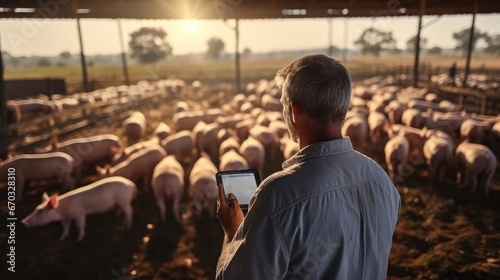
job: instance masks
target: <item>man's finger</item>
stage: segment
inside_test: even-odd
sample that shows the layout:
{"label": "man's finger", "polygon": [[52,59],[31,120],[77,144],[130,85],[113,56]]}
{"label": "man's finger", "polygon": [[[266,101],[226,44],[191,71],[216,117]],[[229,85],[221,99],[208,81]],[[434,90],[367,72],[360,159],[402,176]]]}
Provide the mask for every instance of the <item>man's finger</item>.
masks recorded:
{"label": "man's finger", "polygon": [[236,208],[234,209],[239,209],[240,207],[239,202],[238,200],[234,194],[230,193],[229,196],[229,201],[232,207]]}
{"label": "man's finger", "polygon": [[225,197],[225,192],[224,188],[222,184],[219,184],[218,187],[218,202],[222,205],[227,205],[226,196]]}

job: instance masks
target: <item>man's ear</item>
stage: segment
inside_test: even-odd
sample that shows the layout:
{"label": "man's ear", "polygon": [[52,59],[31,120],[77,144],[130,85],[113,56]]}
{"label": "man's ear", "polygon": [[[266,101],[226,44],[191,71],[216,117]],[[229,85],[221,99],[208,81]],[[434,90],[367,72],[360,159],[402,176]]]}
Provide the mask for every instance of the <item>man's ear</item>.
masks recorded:
{"label": "man's ear", "polygon": [[298,123],[300,121],[302,112],[301,109],[301,108],[297,103],[293,102],[291,102],[291,111],[292,119],[293,123]]}

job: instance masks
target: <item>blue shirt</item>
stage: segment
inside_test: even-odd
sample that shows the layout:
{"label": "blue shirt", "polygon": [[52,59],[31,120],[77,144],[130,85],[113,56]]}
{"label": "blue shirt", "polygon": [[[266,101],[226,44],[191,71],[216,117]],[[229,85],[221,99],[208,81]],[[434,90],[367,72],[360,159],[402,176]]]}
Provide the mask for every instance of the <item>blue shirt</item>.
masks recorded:
{"label": "blue shirt", "polygon": [[233,239],[226,247],[219,262],[216,278],[223,279],[386,279],[388,260],[394,232],[400,209],[400,196],[387,174],[376,162],[354,150],[349,137],[317,143],[304,148],[283,164],[283,170],[271,175],[263,181],[253,196],[249,210]]}

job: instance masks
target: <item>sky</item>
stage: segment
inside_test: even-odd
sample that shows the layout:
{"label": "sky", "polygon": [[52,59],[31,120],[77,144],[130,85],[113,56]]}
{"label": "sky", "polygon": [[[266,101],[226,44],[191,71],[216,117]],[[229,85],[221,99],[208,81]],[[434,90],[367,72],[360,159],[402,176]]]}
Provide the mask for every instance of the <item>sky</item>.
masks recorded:
{"label": "sky", "polygon": [[[240,49],[249,48],[253,53],[283,50],[295,50],[311,48],[326,48],[328,44],[329,23],[332,27],[333,45],[340,48],[348,47],[354,49],[354,42],[366,28],[373,27],[385,31],[393,32],[398,48],[406,49],[406,42],[417,33],[418,17],[380,17],[376,18],[353,18],[346,20],[342,18],[335,18],[330,22],[326,19],[289,19],[239,20]],[[53,56],[65,51],[75,54],[80,52],[76,19],[51,19],[45,20],[23,19],[0,19],[0,47],[14,56]],[[122,20],[121,22],[124,40],[123,45],[127,49],[130,33],[144,27],[162,27],[167,33],[166,41],[173,47],[173,54],[177,55],[202,52],[206,52],[208,39],[212,37],[220,37],[226,45],[225,51],[233,53],[235,48],[234,20],[155,20]],[[107,54],[116,54],[121,52],[117,20],[109,19],[81,19],[81,25],[84,51],[86,55]],[[455,15],[451,16],[423,16],[423,29],[420,36],[427,39],[427,47],[453,48],[455,44],[451,34],[470,27],[472,23],[472,15]],[[476,28],[491,35],[500,33],[500,14],[476,15]]]}

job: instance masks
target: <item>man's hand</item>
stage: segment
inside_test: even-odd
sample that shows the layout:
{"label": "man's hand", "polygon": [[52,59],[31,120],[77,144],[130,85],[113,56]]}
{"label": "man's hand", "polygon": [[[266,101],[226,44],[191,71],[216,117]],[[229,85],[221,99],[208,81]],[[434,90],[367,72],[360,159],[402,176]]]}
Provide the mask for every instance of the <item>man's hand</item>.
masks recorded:
{"label": "man's hand", "polygon": [[243,212],[240,207],[239,203],[236,197],[231,192],[229,195],[229,200],[231,204],[229,205],[226,200],[224,188],[223,188],[222,184],[219,184],[218,189],[217,217],[219,220],[229,241],[232,240],[238,228],[242,222],[244,218]]}

